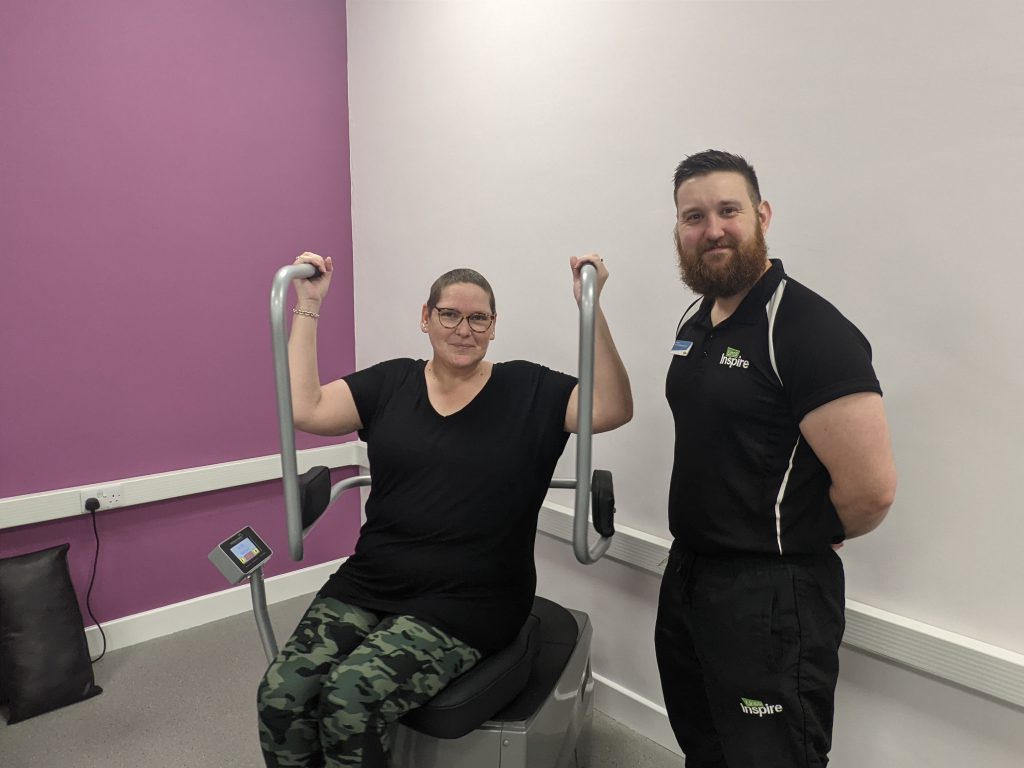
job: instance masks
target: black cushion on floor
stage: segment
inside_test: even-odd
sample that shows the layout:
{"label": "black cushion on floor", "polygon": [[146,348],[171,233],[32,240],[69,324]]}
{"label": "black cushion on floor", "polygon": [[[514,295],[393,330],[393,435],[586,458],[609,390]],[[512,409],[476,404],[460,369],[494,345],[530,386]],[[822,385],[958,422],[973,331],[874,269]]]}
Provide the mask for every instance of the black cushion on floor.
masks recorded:
{"label": "black cushion on floor", "polygon": [[577,622],[565,608],[542,597],[536,597],[532,611],[514,643],[507,648],[484,659],[468,672],[454,681],[428,703],[404,716],[401,722],[425,734],[440,738],[459,738],[474,730],[487,720],[524,720],[535,711],[551,692],[576,644],[579,632]]}
{"label": "black cushion on floor", "polygon": [[12,724],[99,694],[102,690],[95,685],[81,613],[68,570],[67,559],[68,543],[53,548],[0,560],[0,692],[9,711],[8,723]]}

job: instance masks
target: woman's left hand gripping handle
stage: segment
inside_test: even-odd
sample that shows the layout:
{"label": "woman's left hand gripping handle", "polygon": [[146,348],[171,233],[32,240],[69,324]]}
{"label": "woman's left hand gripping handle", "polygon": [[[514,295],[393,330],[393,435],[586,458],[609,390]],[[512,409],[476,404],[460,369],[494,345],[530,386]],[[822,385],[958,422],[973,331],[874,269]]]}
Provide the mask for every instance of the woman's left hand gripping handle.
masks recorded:
{"label": "woman's left hand gripping handle", "polygon": [[296,257],[295,264],[312,264],[320,273],[312,278],[293,281],[297,298],[298,308],[316,311],[328,292],[333,270],[333,265],[331,257],[325,258],[315,253],[305,252]]}

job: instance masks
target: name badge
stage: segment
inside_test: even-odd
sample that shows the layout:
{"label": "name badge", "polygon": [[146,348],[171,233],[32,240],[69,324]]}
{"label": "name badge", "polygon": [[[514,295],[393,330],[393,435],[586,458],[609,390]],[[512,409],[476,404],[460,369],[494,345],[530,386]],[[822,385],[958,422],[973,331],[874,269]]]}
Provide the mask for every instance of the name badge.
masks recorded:
{"label": "name badge", "polygon": [[672,354],[684,357],[688,355],[693,345],[693,341],[687,340],[676,340],[673,345],[672,350]]}

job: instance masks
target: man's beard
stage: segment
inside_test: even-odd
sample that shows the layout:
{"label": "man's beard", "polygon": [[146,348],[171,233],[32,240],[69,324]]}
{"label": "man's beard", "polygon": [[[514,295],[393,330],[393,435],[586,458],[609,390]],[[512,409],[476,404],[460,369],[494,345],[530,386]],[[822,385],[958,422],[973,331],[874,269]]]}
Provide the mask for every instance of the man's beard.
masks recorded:
{"label": "man's beard", "polygon": [[[675,241],[682,281],[696,293],[710,298],[729,297],[750,289],[765,271],[767,256],[767,247],[761,227],[757,225],[753,239],[737,245],[730,237],[724,236],[713,243],[702,243],[697,250],[684,253],[676,230]],[[730,247],[733,251],[723,262],[716,259],[713,264],[704,258],[704,253],[714,247]]]}

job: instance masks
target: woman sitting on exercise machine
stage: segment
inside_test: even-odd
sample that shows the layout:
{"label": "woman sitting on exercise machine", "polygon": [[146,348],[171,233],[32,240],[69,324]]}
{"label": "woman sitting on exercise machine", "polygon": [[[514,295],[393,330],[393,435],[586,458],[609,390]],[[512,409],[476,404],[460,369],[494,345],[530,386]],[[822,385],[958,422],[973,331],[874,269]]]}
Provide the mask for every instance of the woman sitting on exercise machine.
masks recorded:
{"label": "woman sitting on exercise machine", "polygon": [[[321,386],[317,369],[315,328],[333,271],[332,259],[306,252],[295,261],[315,265],[321,276],[295,282],[297,300],[288,349],[294,417],[297,428],[319,435],[342,435],[357,431],[366,444],[374,478],[355,552],[324,585],[263,678],[258,695],[261,744],[267,766],[385,766],[391,723],[426,702],[483,656],[512,642],[529,613],[537,584],[533,552],[538,514],[569,433],[576,431],[578,390],[575,378],[526,361],[492,363],[484,359],[498,322],[493,291],[481,274],[469,269],[452,270],[435,280],[421,314],[421,330],[428,335],[433,351],[430,361],[401,359],[384,362]],[[594,356],[593,432],[609,431],[629,421],[632,415],[631,387],[602,311],[597,310]],[[580,269],[588,262],[596,267],[598,293],[609,275],[601,259],[594,254],[570,258],[576,301],[580,301]]]}

